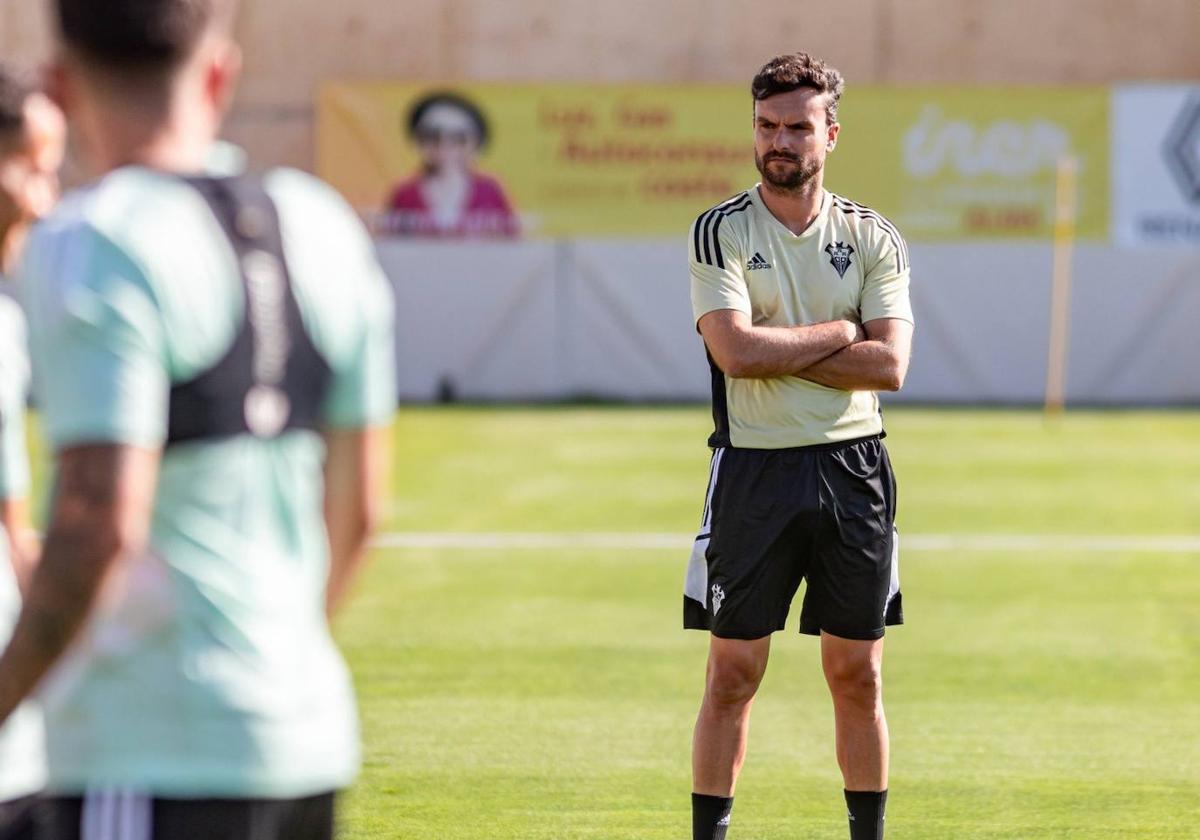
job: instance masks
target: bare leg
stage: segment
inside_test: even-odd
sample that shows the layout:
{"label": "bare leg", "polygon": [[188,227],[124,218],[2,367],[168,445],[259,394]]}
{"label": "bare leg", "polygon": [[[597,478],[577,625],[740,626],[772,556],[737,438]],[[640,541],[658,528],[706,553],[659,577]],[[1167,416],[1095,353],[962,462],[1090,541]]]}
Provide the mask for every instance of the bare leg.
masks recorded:
{"label": "bare leg", "polygon": [[822,662],[825,675],[832,696],[835,713],[837,757],[847,791],[885,791],[888,785],[889,737],[882,699],[882,669],[883,639],[872,641],[849,640],[823,633],[821,637]]}
{"label": "bare leg", "polygon": [[693,746],[693,793],[725,797],[732,796],[738,775],[745,758],[751,706],[767,665],[770,642],[769,636],[754,640],[731,640],[711,636],[704,697],[695,728]]}

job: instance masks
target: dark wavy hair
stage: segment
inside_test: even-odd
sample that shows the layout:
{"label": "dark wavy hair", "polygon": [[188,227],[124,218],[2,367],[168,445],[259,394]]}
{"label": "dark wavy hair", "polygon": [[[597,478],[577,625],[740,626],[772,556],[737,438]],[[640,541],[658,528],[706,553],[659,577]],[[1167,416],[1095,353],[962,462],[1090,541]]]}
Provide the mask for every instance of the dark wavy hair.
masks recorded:
{"label": "dark wavy hair", "polygon": [[751,93],[754,100],[759,101],[775,95],[803,88],[810,88],[828,95],[826,110],[829,123],[836,123],[839,100],[844,92],[845,82],[841,73],[821,60],[802,52],[774,57],[762,67],[751,83]]}
{"label": "dark wavy hair", "polygon": [[59,36],[67,46],[86,60],[114,69],[171,70],[188,58],[204,34],[215,21],[225,22],[232,17],[235,0],[106,0],[101,4],[93,0],[55,0]]}

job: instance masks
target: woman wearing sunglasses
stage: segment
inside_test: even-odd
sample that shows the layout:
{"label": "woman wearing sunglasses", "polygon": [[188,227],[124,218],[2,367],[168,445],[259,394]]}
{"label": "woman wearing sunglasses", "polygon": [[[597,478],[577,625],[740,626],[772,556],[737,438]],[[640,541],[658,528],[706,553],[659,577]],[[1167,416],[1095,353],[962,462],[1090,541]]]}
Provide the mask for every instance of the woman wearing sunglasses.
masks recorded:
{"label": "woman wearing sunglasses", "polygon": [[425,96],[413,105],[406,120],[407,133],[416,146],[420,159],[420,172],[396,187],[389,202],[390,212],[383,232],[397,235],[435,237],[491,237],[512,238],[519,234],[518,219],[500,183],[495,179],[476,171],[477,158],[489,140],[488,126],[480,108],[456,93],[439,92]]}

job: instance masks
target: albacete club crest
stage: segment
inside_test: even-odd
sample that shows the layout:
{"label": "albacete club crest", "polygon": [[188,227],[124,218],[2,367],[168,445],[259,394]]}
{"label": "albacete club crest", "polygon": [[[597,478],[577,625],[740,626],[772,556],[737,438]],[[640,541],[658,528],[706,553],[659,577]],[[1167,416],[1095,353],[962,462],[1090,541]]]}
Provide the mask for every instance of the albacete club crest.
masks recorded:
{"label": "albacete club crest", "polygon": [[827,244],[824,251],[829,254],[831,264],[839,274],[839,277],[843,277],[851,262],[851,256],[855,250],[850,246],[841,242],[834,244]]}

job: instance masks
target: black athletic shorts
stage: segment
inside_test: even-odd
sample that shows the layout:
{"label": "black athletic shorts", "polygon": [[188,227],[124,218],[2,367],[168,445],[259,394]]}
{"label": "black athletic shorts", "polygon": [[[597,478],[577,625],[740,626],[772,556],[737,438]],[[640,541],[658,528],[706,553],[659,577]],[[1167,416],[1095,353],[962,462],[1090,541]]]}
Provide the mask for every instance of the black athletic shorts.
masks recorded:
{"label": "black athletic shorts", "polygon": [[846,639],[873,640],[883,636],[885,625],[903,624],[899,585],[898,540],[895,530],[896,487],[887,452],[879,436],[840,443],[782,450],[719,448],[714,451],[702,525],[694,546],[685,581],[684,627],[709,631],[721,638],[756,639],[785,628],[792,601],[802,580],[808,581],[800,619],[800,632],[818,636],[822,631]]}
{"label": "black athletic shorts", "polygon": [[0,840],[32,840],[36,839],[35,828],[35,818],[38,812],[40,800],[38,796],[27,796],[16,799],[0,801]]}
{"label": "black athletic shorts", "polygon": [[332,840],[335,835],[335,795],[331,793],[295,799],[186,799],[160,798],[123,790],[88,792],[85,796],[48,798],[42,802],[38,840]]}

